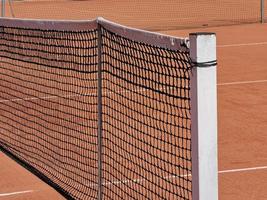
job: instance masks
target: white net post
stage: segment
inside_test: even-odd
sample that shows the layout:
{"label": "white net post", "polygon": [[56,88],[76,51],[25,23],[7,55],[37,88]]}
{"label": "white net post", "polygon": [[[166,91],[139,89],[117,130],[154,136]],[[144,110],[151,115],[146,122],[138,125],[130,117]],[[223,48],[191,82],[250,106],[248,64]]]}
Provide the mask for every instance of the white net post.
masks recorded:
{"label": "white net post", "polygon": [[216,35],[213,33],[193,33],[189,35],[190,43],[190,56],[194,66],[192,70],[191,85],[191,91],[192,129],[192,182],[193,200],[218,200],[218,174],[217,151],[217,97],[216,74]]}

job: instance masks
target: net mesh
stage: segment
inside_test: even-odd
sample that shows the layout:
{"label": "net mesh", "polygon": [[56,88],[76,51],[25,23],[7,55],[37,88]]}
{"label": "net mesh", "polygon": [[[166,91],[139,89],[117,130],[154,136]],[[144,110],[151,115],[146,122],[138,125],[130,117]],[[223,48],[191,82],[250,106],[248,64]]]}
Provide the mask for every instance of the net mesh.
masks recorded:
{"label": "net mesh", "polygon": [[122,37],[107,30],[103,29],[103,68],[104,72],[103,99],[103,163],[104,195],[111,199],[190,199],[191,195],[191,173],[190,118],[189,75],[190,71],[189,54],[185,52],[168,50],[134,41]]}
{"label": "net mesh", "polygon": [[[102,170],[101,185],[104,199],[192,199],[191,154],[190,84],[191,65],[188,51],[172,50],[155,46],[121,36],[101,26],[101,39],[96,29],[73,31],[47,30],[0,26],[0,111],[0,146],[2,150],[10,155],[55,188],[68,199],[96,199],[99,191],[99,170]],[[102,107],[103,132],[102,137],[102,169],[99,169],[98,114],[99,103]],[[98,102],[98,51],[100,38],[102,54],[102,102]]]}
{"label": "net mesh", "polygon": [[97,34],[96,30],[71,32],[1,27],[0,32],[1,37],[0,42],[0,66],[0,108],[1,112],[0,119],[0,145],[30,165],[30,169],[37,171],[73,197],[78,199],[84,196],[95,198],[98,190],[90,183],[97,183],[97,75]]}

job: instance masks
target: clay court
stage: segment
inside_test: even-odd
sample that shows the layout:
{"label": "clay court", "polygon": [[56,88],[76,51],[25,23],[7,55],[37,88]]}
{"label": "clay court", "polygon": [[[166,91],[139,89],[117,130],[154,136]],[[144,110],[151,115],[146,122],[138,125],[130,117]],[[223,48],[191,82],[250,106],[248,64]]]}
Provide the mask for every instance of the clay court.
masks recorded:
{"label": "clay court", "polygon": [[[181,37],[188,37],[189,33],[198,32],[215,32],[217,39],[217,54],[218,64],[217,71],[218,81],[217,85],[218,97],[218,126],[219,200],[267,200],[267,137],[266,133],[267,127],[267,45],[267,24],[256,23],[259,19],[259,4],[258,0],[253,0],[240,9],[236,9],[239,5],[237,1],[218,1],[216,8],[210,5],[215,1],[200,1],[200,6],[189,1],[178,4],[170,0],[168,5],[165,1],[157,1],[157,6],[150,6],[155,2],[150,0],[140,1],[116,1],[112,3],[108,0],[94,1],[34,1],[14,1],[13,10],[15,17],[55,19],[90,19],[101,16],[124,25]],[[39,199],[64,199],[60,194],[1,152],[0,157],[0,199],[6,200]],[[11,17],[10,10],[7,3],[6,14]],[[208,15],[201,13],[206,7]],[[191,12],[187,10],[188,6],[192,8]],[[265,13],[267,14],[267,7]]]}

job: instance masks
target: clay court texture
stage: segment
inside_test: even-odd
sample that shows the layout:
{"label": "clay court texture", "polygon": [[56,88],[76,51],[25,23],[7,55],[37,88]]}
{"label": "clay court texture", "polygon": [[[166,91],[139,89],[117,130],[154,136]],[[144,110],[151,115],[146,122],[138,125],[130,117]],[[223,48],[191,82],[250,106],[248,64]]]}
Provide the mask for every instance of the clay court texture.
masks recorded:
{"label": "clay court texture", "polygon": [[[217,56],[218,64],[217,71],[218,81],[217,85],[218,99],[218,124],[219,200],[267,200],[267,137],[266,133],[267,127],[267,36],[267,24],[258,23],[260,19],[260,1],[254,0],[242,4],[241,0],[235,1],[204,0],[194,1],[152,1],[148,0],[138,1],[111,1],[107,0],[95,1],[39,1],[13,1],[13,12],[16,18],[55,19],[92,19],[101,16],[124,25],[181,37],[188,37],[188,33],[201,32],[215,32],[217,39]],[[0,157],[0,199],[14,199],[18,200],[27,199],[64,199],[61,195],[1,152]],[[6,8],[7,17],[12,15],[7,3]]]}

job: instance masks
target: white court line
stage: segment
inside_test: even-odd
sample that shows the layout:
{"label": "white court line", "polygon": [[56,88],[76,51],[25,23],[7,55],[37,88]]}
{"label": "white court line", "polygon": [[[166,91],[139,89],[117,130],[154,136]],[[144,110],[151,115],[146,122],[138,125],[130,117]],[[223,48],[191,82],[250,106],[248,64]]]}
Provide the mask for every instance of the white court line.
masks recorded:
{"label": "white court line", "polygon": [[[0,99],[0,103],[7,102],[21,101],[34,100],[46,99],[59,98],[66,98],[79,97],[96,96],[97,96],[97,93],[90,93],[86,94],[82,94],[68,95],[56,96],[52,96],[34,97],[24,98],[6,99]],[[123,90],[112,92],[114,91],[107,92],[103,92],[102,95],[108,95],[115,94],[119,93],[120,94],[136,92],[144,92],[148,90],[146,89],[140,89],[138,90]],[[173,88],[158,88],[158,90],[162,90],[164,91],[172,89]]]}
{"label": "white court line", "polygon": [[[259,167],[241,168],[226,170],[224,170],[218,171],[218,174],[232,173],[239,172],[243,172],[261,170],[266,170],[267,168],[267,166],[259,166]],[[121,180],[110,182],[106,182],[101,185],[107,185],[105,186],[112,185],[124,184],[133,183],[140,183],[146,181],[146,179],[135,179],[131,180]],[[26,190],[28,191],[23,191],[8,193],[0,193],[0,197],[10,196],[15,195],[27,193],[31,193],[35,191],[31,190]],[[178,176],[172,175],[174,176],[168,176],[162,178],[167,180],[171,179],[175,179],[175,178],[191,176],[191,174],[187,174],[189,175],[182,175]],[[91,184],[88,186],[94,187],[98,187],[98,184]]]}
{"label": "white court line", "polygon": [[0,100],[0,103],[7,102],[22,101],[32,100],[47,99],[56,98],[60,98],[60,96],[47,96],[45,97],[40,97],[36,98],[38,97],[28,98],[22,98],[12,99],[4,100]]}
{"label": "white court line", "polygon": [[9,193],[0,193],[0,197],[10,196],[15,195],[29,193],[35,192],[32,190],[28,190],[26,191],[21,191]]}
{"label": "white court line", "polygon": [[218,48],[231,47],[235,47],[246,46],[250,46],[263,45],[267,45],[267,42],[258,42],[256,43],[247,43],[233,44],[219,45],[217,45]]}
{"label": "white court line", "polygon": [[38,97],[24,98],[10,99],[0,100],[0,103],[7,102],[21,101],[34,100],[46,99],[59,98],[69,98],[73,97],[88,96],[92,96],[97,94],[95,93],[90,93],[92,94],[87,94],[73,95],[57,96],[50,96]]}
{"label": "white court line", "polygon": [[[59,98],[67,98],[85,96],[83,97],[90,96],[95,96],[98,94],[96,93],[91,93],[87,94],[72,95],[54,96],[49,96],[39,97],[25,98],[9,99],[1,100],[0,98],[0,103],[9,102],[21,101],[34,100],[46,99]],[[241,81],[233,82],[219,83],[216,85],[221,86],[233,85],[250,84],[259,83],[263,83],[267,82],[267,80],[255,80],[251,81]],[[146,89],[141,89],[139,90],[124,90],[113,92],[104,92],[103,95],[111,94],[116,93],[124,93],[139,92],[146,91]],[[159,88],[159,90],[168,90],[164,88],[163,88]]]}
{"label": "white court line", "polygon": [[[267,166],[260,166],[260,167],[242,168],[232,169],[228,170],[224,170],[218,171],[218,174],[232,173],[239,172],[245,172],[250,171],[263,170],[267,169]],[[125,180],[121,180],[106,182],[102,183],[102,185],[109,186],[115,185],[126,184],[139,183],[147,181],[146,179],[127,179]],[[179,176],[175,175],[163,177],[162,179],[166,179],[167,180],[179,178],[184,177],[189,177],[193,175],[189,174],[187,175],[181,175]],[[90,187],[98,187],[98,184],[89,184]]]}
{"label": "white court line", "polygon": [[263,83],[267,82],[267,80],[255,80],[251,81],[239,81],[235,82],[221,83],[216,84],[219,86],[234,85],[248,84],[259,83]]}
{"label": "white court line", "polygon": [[234,169],[226,170],[222,170],[217,173],[221,174],[226,173],[243,172],[250,171],[262,170],[267,169],[267,166],[261,166],[259,167],[244,168]]}

